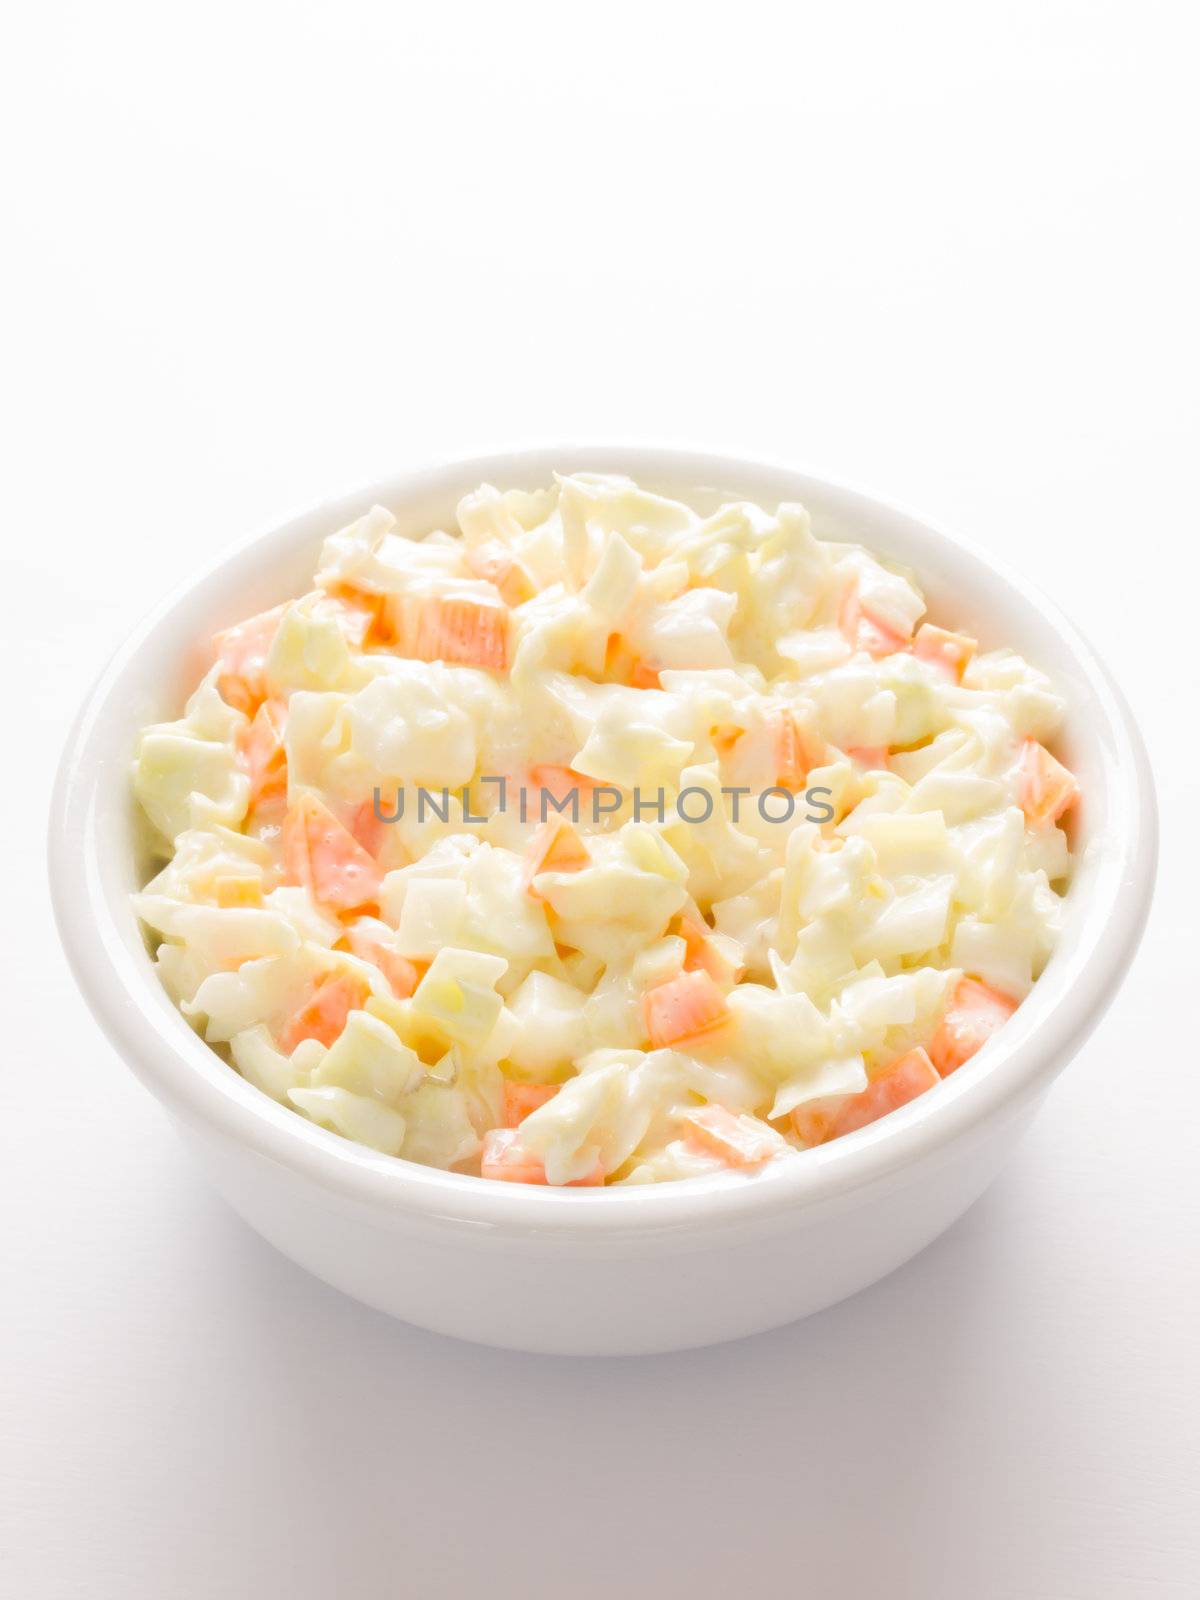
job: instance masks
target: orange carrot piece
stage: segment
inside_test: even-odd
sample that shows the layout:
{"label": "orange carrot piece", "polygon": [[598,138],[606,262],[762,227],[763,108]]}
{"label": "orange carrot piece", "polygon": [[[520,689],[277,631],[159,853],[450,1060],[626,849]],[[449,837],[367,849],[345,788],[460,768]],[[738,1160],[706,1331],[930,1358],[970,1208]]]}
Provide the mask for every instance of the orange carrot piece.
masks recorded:
{"label": "orange carrot piece", "polygon": [[349,824],[349,831],[359,845],[373,858],[377,858],[381,850],[390,824],[388,817],[394,817],[397,809],[396,795],[388,797],[381,795],[379,809],[385,815],[377,816],[374,799],[363,802],[354,813]]}
{"label": "orange carrot piece", "polygon": [[284,726],[286,707],[278,701],[264,701],[257,709],[250,724],[239,731],[235,742],[239,759],[250,780],[250,806],[254,807],[266,800],[273,800],[287,793],[287,766],[284,742]]}
{"label": "orange carrot piece", "polygon": [[837,626],[853,650],[862,650],[877,658],[906,649],[909,640],[861,604],[857,579],[854,579],[843,595],[838,609]]}
{"label": "orange carrot piece", "polygon": [[933,1087],[941,1080],[929,1056],[923,1048],[918,1047],[903,1054],[888,1065],[862,1092],[848,1097],[834,1117],[831,1136],[836,1138],[859,1129],[897,1109]]}
{"label": "orange carrot piece", "polygon": [[380,942],[367,931],[357,926],[352,926],[347,930],[346,939],[352,953],[376,966],[384,976],[397,999],[407,999],[415,991],[420,975],[417,965]]}
{"label": "orange carrot piece", "polygon": [[834,1123],[838,1112],[849,1096],[827,1096],[801,1104],[794,1108],[790,1114],[793,1129],[806,1148],[817,1146],[832,1138]]}
{"label": "orange carrot piece", "polygon": [[803,790],[811,770],[824,764],[829,759],[827,749],[823,742],[799,723],[791,711],[783,710],[772,719],[774,726],[776,782],[780,787],[795,791]]}
{"label": "orange carrot piece", "polygon": [[846,750],[846,754],[859,765],[869,769],[878,768],[886,768],[888,763],[888,747],[852,747]]}
{"label": "orange carrot piece", "polygon": [[383,878],[375,862],[319,799],[306,793],[289,810],[283,824],[282,841],[286,880],[307,887],[317,901],[337,911],[351,911],[376,901]]}
{"label": "orange carrot piece", "polygon": [[629,685],[639,689],[656,689],[661,687],[660,679],[658,670],[640,658],[635,657],[629,671]]}
{"label": "orange carrot piece", "polygon": [[727,1166],[745,1169],[759,1166],[782,1153],[778,1141],[772,1130],[761,1125],[753,1117],[733,1113],[723,1106],[713,1103],[683,1111],[680,1119],[685,1125],[684,1142],[701,1153],[717,1156]]}
{"label": "orange carrot piece", "polygon": [[613,633],[607,638],[604,667],[606,677],[639,689],[657,689],[661,687],[658,667],[635,652],[627,638],[622,633]]}
{"label": "orange carrot piece", "polygon": [[217,659],[222,669],[218,679],[218,691],[228,703],[252,716],[266,694],[265,667],[268,654],[285,609],[282,604],[214,635],[214,643]]}
{"label": "orange carrot piece", "polygon": [[506,671],[508,664],[508,611],[506,606],[467,598],[428,597],[403,603],[399,647],[402,653],[417,659],[475,666],[499,672]]}
{"label": "orange carrot piece", "polygon": [[911,648],[913,656],[933,666],[950,681],[957,683],[961,681],[965,669],[977,649],[977,641],[968,636],[955,633],[925,622],[918,630]]}
{"label": "orange carrot piece", "polygon": [[475,575],[493,584],[507,605],[516,606],[530,599],[537,591],[536,585],[526,569],[499,540],[490,540],[485,543],[465,550],[465,561]]}
{"label": "orange carrot piece", "polygon": [[341,1033],[351,1010],[361,1009],[369,995],[369,986],[355,974],[330,975],[318,981],[309,997],[285,1024],[280,1036],[280,1049],[289,1056],[302,1040],[314,1038],[329,1047]]}
{"label": "orange carrot piece", "polygon": [[1036,740],[1027,739],[1022,746],[1018,778],[1018,801],[1030,823],[1035,827],[1047,826],[1058,819],[1079,797],[1079,786],[1073,775]]}
{"label": "orange carrot piece", "polygon": [[524,884],[527,892],[539,899],[532,880],[541,872],[571,872],[580,870],[589,864],[591,858],[579,833],[563,816],[553,816],[538,827],[530,842],[525,855]]}
{"label": "orange carrot piece", "polygon": [[340,588],[328,593],[324,605],[337,621],[348,642],[361,650],[372,632],[380,623],[383,602],[381,597],[350,588]]}
{"label": "orange carrot piece", "polygon": [[517,1083],[506,1080],[503,1087],[504,1111],[504,1124],[506,1128],[515,1128],[531,1113],[558,1093],[560,1086],[535,1084]]}
{"label": "orange carrot piece", "polygon": [[823,1144],[876,1120],[934,1086],[940,1079],[926,1050],[917,1048],[897,1057],[858,1094],[822,1097],[795,1107],[790,1114],[793,1130],[806,1148]]}
{"label": "orange carrot piece", "polygon": [[647,990],[643,998],[643,1008],[646,1031],[653,1046],[660,1048],[710,1033],[727,1020],[729,1012],[724,995],[708,973],[700,970],[683,973]]}
{"label": "orange carrot piece", "polygon": [[735,967],[720,953],[710,937],[710,930],[706,925],[685,914],[681,918],[679,932],[685,942],[685,953],[683,967],[684,972],[703,971],[718,984],[729,987],[736,983],[742,969]]}
{"label": "orange carrot piece", "polygon": [[939,1075],[946,1077],[972,1057],[1017,1009],[1018,1000],[977,979],[964,977],[959,982],[928,1047],[930,1057]]}
{"label": "orange carrot piece", "polygon": [[594,780],[576,772],[571,767],[550,763],[532,765],[529,770],[530,784],[537,790],[544,790],[554,802],[556,808],[565,805],[573,791],[578,791],[581,804],[596,786]]}
{"label": "orange carrot piece", "polygon": [[[547,1180],[543,1162],[519,1144],[519,1129],[512,1127],[492,1129],[484,1135],[481,1165],[481,1176],[495,1180],[540,1185],[547,1185]],[[595,1166],[585,1177],[570,1182],[569,1187],[598,1186],[604,1184],[604,1171],[598,1159]]]}

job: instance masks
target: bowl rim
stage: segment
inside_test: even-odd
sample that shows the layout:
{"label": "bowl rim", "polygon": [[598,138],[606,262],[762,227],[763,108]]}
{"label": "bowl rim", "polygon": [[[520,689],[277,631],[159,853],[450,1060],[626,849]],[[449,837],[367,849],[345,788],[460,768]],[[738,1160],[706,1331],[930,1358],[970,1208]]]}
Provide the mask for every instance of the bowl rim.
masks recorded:
{"label": "bowl rim", "polygon": [[[222,1136],[336,1195],[397,1219],[419,1217],[481,1235],[642,1237],[754,1221],[837,1198],[929,1158],[1014,1103],[1027,1104],[1047,1087],[1103,1015],[1135,953],[1150,909],[1157,858],[1157,818],[1152,777],[1142,739],[1128,704],[1092,648],[1051,600],[989,553],[890,503],[788,463],[694,449],[596,442],[525,446],[416,465],[307,506],[225,549],[150,611],[117,650],[84,700],[61,756],[50,808],[48,850],[51,899],[61,942],[82,995],[110,1043],[158,1099],[192,1126]],[[114,912],[97,870],[97,812],[106,785],[128,782],[128,764],[102,760],[105,735],[122,692],[138,680],[138,657],[147,640],[237,559],[274,544],[282,549],[333,530],[378,499],[393,504],[500,477],[534,485],[569,463],[571,471],[623,471],[636,478],[786,484],[795,499],[814,489],[853,520],[890,522],[981,567],[1055,632],[1089,690],[1088,725],[1097,717],[1115,760],[1105,774],[1106,796],[1121,827],[1105,839],[1084,935],[1068,960],[1048,968],[1006,1028],[965,1068],[882,1122],[749,1175],[726,1173],[656,1185],[570,1190],[493,1183],[376,1153],[308,1122],[248,1084],[194,1032],[146,966],[143,973],[120,943]]]}

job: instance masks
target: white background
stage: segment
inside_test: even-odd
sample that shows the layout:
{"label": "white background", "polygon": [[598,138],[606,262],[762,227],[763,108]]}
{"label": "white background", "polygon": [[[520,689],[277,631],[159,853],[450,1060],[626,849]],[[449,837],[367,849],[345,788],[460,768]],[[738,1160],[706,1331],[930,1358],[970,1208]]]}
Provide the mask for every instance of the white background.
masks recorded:
{"label": "white background", "polygon": [[[242,1596],[725,1596],[738,1593],[1041,1600],[1193,1595],[1200,1556],[1197,1353],[1200,1090],[1195,1068],[1197,711],[1197,99],[1184,4],[482,5],[144,4],[30,6],[4,54],[6,414],[0,646],[5,653],[3,1206],[6,1303],[0,1322],[3,1592],[24,1600]],[[93,1029],[62,965],[47,906],[42,860],[47,790],[69,719],[103,658],[148,606],[219,547],[329,491],[424,458],[567,436],[662,441],[784,458],[871,489],[999,551],[1057,596],[1122,678],[1147,734],[1164,810],[1163,866],[1151,929],[1129,983],[1000,1182],[946,1237],[890,1280],[811,1322],[721,1349],[633,1362],[506,1356],[422,1334],[347,1302],[274,1255],[197,1182],[156,1109]]]}

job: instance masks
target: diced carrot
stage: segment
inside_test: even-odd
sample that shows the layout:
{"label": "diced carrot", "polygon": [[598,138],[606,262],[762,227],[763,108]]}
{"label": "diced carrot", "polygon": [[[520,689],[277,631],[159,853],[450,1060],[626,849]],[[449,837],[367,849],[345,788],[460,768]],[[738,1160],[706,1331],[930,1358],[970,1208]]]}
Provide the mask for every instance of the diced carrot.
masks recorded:
{"label": "diced carrot", "polygon": [[361,649],[374,629],[379,628],[383,603],[382,598],[351,588],[340,588],[328,594],[325,604],[337,621],[349,643]]}
{"label": "diced carrot", "polygon": [[853,650],[862,650],[877,658],[903,650],[908,646],[908,639],[862,605],[859,596],[857,579],[854,579],[843,595],[838,609],[837,626]]}
{"label": "diced carrot", "polygon": [[943,629],[925,622],[918,630],[912,645],[913,656],[933,666],[951,682],[961,682],[964,670],[977,649],[977,641],[970,637]]}
{"label": "diced carrot", "polygon": [[[481,1176],[495,1180],[540,1185],[547,1185],[547,1180],[543,1162],[519,1144],[519,1129],[514,1127],[492,1129],[484,1135],[481,1165]],[[604,1171],[598,1159],[595,1167],[584,1177],[571,1182],[568,1186],[575,1187],[604,1185]]]}
{"label": "diced carrot", "polygon": [[710,937],[711,930],[704,924],[685,914],[681,918],[679,933],[685,941],[684,972],[703,971],[718,984],[727,988],[732,986],[740,976],[741,968],[734,966],[719,950]]}
{"label": "diced carrot", "polygon": [[558,1094],[560,1086],[513,1082],[506,1080],[503,1087],[504,1109],[504,1123],[506,1128],[516,1128],[530,1113]]}
{"label": "diced carrot", "polygon": [[1018,779],[1018,802],[1033,827],[1045,826],[1055,821],[1079,798],[1079,787],[1073,775],[1036,740],[1027,739],[1022,746]]}
{"label": "diced carrot", "polygon": [[349,830],[356,841],[372,858],[377,858],[387,835],[387,830],[390,825],[388,817],[394,817],[397,809],[395,796],[385,797],[381,795],[378,810],[384,812],[383,816],[378,815],[374,799],[363,802],[356,810],[350,820]]}
{"label": "diced carrot", "polygon": [[415,991],[420,975],[416,964],[383,944],[368,931],[358,926],[351,926],[346,932],[346,940],[352,953],[376,966],[382,973],[397,999],[406,999]]}
{"label": "diced carrot", "polygon": [[251,718],[259,701],[243,679],[233,674],[221,674],[217,681],[218,692],[227,704]]}
{"label": "diced carrot", "polygon": [[524,882],[527,892],[539,899],[532,880],[542,872],[571,872],[580,870],[589,864],[591,858],[579,833],[563,816],[553,816],[538,827],[530,842],[525,855]]}
{"label": "diced carrot", "polygon": [[928,1048],[931,1060],[941,1076],[946,1077],[972,1057],[1017,1009],[1017,1000],[977,979],[965,977],[959,981]]}
{"label": "diced carrot", "polygon": [[283,824],[282,843],[286,880],[309,888],[315,900],[335,910],[348,911],[376,902],[383,877],[374,861],[319,799],[306,793],[289,810]]}
{"label": "diced carrot", "polygon": [[541,763],[529,767],[529,781],[535,790],[543,790],[554,802],[556,809],[566,805],[572,792],[578,792],[581,803],[595,788],[594,780],[566,766],[549,763]]}
{"label": "diced carrot", "polygon": [[826,1096],[801,1104],[793,1109],[790,1116],[794,1131],[806,1148],[820,1145],[832,1137],[835,1118],[843,1105],[852,1096]]}
{"label": "diced carrot", "polygon": [[283,604],[214,635],[214,643],[221,672],[218,678],[218,689],[225,701],[252,716],[265,696],[265,663],[285,608]]}
{"label": "diced carrot", "polygon": [[614,633],[607,639],[604,668],[606,677],[639,689],[656,689],[661,687],[658,668],[651,662],[637,654],[626,637],[620,633]]}
{"label": "diced carrot", "polygon": [[506,671],[508,663],[508,608],[502,605],[468,598],[433,596],[402,601],[398,647],[401,653],[417,659],[475,666],[499,672]]}
{"label": "diced carrot", "polygon": [[776,783],[781,787],[796,791],[802,790],[811,771],[828,761],[828,751],[823,742],[800,723],[791,710],[783,710],[772,717],[775,745]]}
{"label": "diced carrot", "polygon": [[869,1083],[866,1089],[847,1098],[833,1118],[831,1137],[837,1138],[867,1125],[916,1098],[939,1082],[939,1076],[925,1050],[918,1047],[905,1053],[893,1061]]}
{"label": "diced carrot", "polygon": [[857,633],[858,648],[863,649],[873,657],[878,658],[906,649],[908,641],[905,636],[895,631],[887,624],[863,607],[859,619]]}
{"label": "diced carrot", "polygon": [[260,876],[248,874],[221,873],[216,875],[214,882],[214,890],[217,905],[222,908],[245,907],[261,907],[263,903],[262,883]]}
{"label": "diced carrot", "polygon": [[698,970],[684,973],[648,989],[643,998],[643,1007],[646,1030],[653,1047],[660,1048],[710,1033],[727,1020],[729,1012],[723,993],[707,972]]}
{"label": "diced carrot", "polygon": [[527,570],[500,540],[490,540],[464,551],[466,563],[475,575],[493,584],[507,605],[516,606],[530,599],[537,591],[537,587]]}
{"label": "diced carrot", "polygon": [[239,731],[236,742],[239,758],[250,779],[250,807],[286,794],[287,784],[287,767],[284,739],[285,706],[279,701],[264,701],[257,709],[250,724]]}
{"label": "diced carrot", "polygon": [[280,1049],[288,1055],[305,1039],[315,1038],[327,1046],[331,1046],[341,1033],[351,1010],[362,1008],[370,992],[367,984],[356,975],[344,974],[326,976],[316,984],[310,996],[289,1019],[280,1034]]}
{"label": "diced carrot", "polygon": [[704,1154],[715,1155],[728,1166],[736,1168],[754,1168],[783,1153],[778,1136],[754,1117],[733,1113],[723,1106],[713,1103],[683,1111],[680,1117],[685,1126],[684,1142]]}
{"label": "diced carrot", "polygon": [[858,1094],[822,1097],[795,1107],[789,1115],[794,1131],[806,1148],[817,1146],[867,1125],[903,1105],[936,1084],[940,1079],[925,1049],[915,1048],[896,1058]]}
{"label": "diced carrot", "polygon": [[867,769],[886,768],[888,763],[888,748],[884,746],[878,747],[850,747],[846,752],[854,762]]}
{"label": "diced carrot", "polygon": [[615,631],[607,637],[605,649],[604,671],[607,677],[620,682],[627,681],[633,657],[632,649],[624,635]]}

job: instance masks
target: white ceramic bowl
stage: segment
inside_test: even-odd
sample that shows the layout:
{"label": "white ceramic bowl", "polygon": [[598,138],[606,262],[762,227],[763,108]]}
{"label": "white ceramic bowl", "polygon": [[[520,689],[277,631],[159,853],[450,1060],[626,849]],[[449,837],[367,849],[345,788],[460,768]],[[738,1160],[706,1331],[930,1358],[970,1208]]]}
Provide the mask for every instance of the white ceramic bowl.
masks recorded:
{"label": "white ceramic bowl", "polygon": [[[1149,907],[1156,859],[1155,799],[1144,750],[1125,703],[1090,648],[1052,605],[989,558],[880,503],[789,469],[714,456],[639,448],[567,447],[468,460],[395,477],[312,509],[246,544],[166,602],[130,636],[88,698],[61,762],[50,825],[51,888],[61,936],[81,990],[109,1040],[166,1109],[213,1184],[248,1222],[289,1257],[347,1293],[411,1323],[472,1340],[532,1351],[593,1354],[661,1351],[711,1343],[767,1329],[833,1304],[896,1268],[953,1223],[992,1179],[1049,1088],[1111,1001],[1136,948]],[[731,1174],[648,1187],[565,1191],[486,1182],[378,1155],[312,1125],[247,1084],[195,1035],[156,980],[128,897],[147,877],[128,782],[136,733],[145,723],[178,714],[214,630],[305,589],[321,537],[379,501],[413,532],[451,523],[457,498],[484,480],[502,487],[538,485],[555,470],[622,471],[706,510],[725,497],[803,500],[821,537],[857,540],[916,569],[935,618],[975,634],[984,646],[1012,645],[1049,672],[1071,705],[1061,748],[1083,786],[1075,833],[1079,855],[1059,947],[1031,995],[997,1038],[952,1078],[882,1122],[749,1176]]]}

